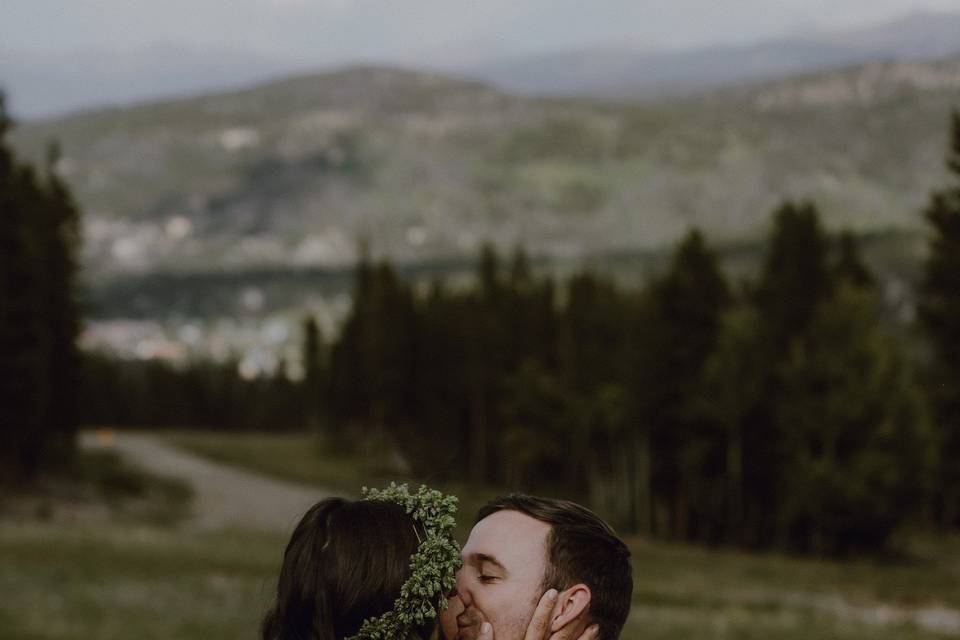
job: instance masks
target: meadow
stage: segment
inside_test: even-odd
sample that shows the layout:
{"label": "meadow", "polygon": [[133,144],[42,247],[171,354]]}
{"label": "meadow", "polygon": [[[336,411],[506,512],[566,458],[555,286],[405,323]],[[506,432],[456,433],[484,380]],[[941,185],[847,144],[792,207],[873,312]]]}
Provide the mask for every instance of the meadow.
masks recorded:
{"label": "meadow", "polygon": [[[268,605],[286,536],[245,530],[201,531],[176,521],[128,516],[70,521],[34,518],[0,519],[0,637],[23,640],[169,638],[205,640],[255,638],[258,620]],[[960,539],[914,535],[904,540],[902,555],[881,560],[865,558],[845,562],[679,545],[637,538],[627,539],[634,555],[634,609],[623,635],[624,640],[725,638],[779,640],[810,638],[915,640],[960,637]],[[359,485],[387,481],[368,458],[333,457],[310,435],[221,434],[194,432],[168,432],[165,440],[201,455],[279,477],[355,494]],[[464,514],[468,514],[496,488],[465,492]],[[464,515],[462,531],[466,531],[470,515]]]}

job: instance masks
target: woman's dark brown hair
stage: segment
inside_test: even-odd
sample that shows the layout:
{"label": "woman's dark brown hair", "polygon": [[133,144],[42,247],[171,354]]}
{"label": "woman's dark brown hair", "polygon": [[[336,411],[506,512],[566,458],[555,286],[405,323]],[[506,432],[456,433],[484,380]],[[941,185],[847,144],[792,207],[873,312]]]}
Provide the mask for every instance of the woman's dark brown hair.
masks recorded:
{"label": "woman's dark brown hair", "polygon": [[[285,551],[274,604],[263,620],[261,627],[261,640],[342,640],[357,633],[365,619],[381,615],[390,610],[410,572],[409,565],[411,556],[416,553],[422,531],[414,520],[401,506],[394,503],[330,498],[317,503],[303,517],[294,531]],[[414,632],[424,639],[428,638],[436,625],[435,621]]]}

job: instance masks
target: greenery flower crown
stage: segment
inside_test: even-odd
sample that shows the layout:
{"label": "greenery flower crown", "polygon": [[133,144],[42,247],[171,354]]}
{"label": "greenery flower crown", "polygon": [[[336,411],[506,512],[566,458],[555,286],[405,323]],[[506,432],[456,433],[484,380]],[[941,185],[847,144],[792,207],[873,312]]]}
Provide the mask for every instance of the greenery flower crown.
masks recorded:
{"label": "greenery flower crown", "polygon": [[458,499],[454,496],[448,496],[422,485],[416,493],[410,494],[406,484],[392,484],[384,490],[362,488],[362,496],[367,500],[398,503],[422,526],[425,534],[410,562],[411,575],[402,587],[393,609],[379,616],[365,620],[357,634],[345,640],[408,640],[413,628],[436,618],[447,606],[447,595],[454,585],[456,572],[460,565],[460,549],[453,536]]}

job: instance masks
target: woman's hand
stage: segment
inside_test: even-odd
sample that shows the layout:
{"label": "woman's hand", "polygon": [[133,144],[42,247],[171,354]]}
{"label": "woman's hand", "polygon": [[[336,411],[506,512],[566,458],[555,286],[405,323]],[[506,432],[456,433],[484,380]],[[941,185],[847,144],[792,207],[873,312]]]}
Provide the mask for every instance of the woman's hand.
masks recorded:
{"label": "woman's hand", "polygon": [[[549,589],[541,598],[535,610],[523,640],[596,640],[599,629],[597,624],[592,624],[577,636],[574,636],[579,625],[575,624],[569,624],[555,633],[550,632],[552,612],[557,601],[558,592],[554,589]],[[488,622],[484,622],[481,626],[478,640],[495,640],[492,625]]]}

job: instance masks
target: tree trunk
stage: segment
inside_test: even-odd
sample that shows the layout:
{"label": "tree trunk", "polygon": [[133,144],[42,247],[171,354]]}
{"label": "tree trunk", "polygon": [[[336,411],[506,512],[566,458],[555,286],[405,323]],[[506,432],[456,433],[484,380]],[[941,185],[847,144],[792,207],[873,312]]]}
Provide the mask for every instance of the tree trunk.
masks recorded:
{"label": "tree trunk", "polygon": [[742,545],[745,541],[743,539],[743,484],[742,461],[742,446],[740,429],[738,425],[728,434],[726,455],[727,535],[728,540]]}
{"label": "tree trunk", "polygon": [[655,533],[652,514],[651,479],[651,466],[649,440],[648,433],[635,433],[631,436],[633,468],[631,485],[632,505],[632,520],[637,531],[651,534]]}

